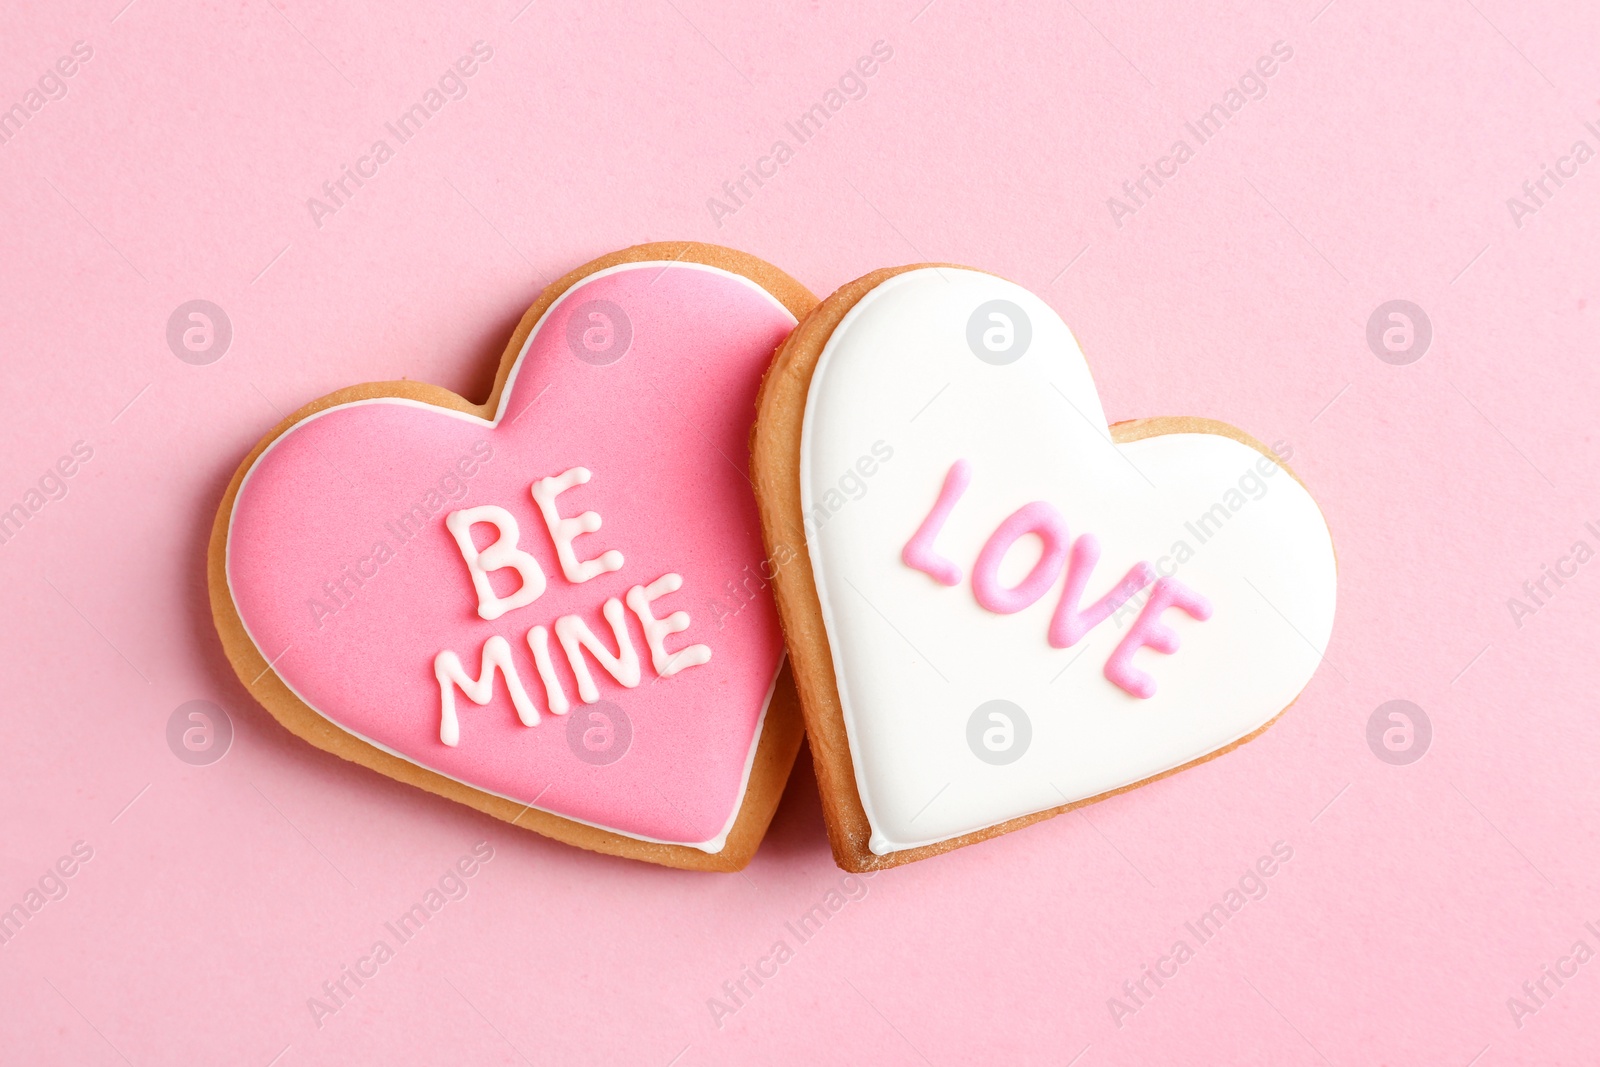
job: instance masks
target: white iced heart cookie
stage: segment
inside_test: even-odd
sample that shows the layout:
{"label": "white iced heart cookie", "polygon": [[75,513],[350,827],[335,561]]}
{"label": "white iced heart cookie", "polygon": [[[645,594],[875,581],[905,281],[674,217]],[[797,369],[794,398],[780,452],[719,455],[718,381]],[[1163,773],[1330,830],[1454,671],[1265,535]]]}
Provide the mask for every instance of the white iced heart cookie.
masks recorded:
{"label": "white iced heart cookie", "polygon": [[1004,831],[1204,759],[1255,735],[1296,698],[1320,664],[1333,624],[1337,569],[1327,525],[1310,494],[1267,448],[1226,424],[1191,418],[1154,419],[1108,428],[1086,361],[1069,329],[1046,304],[1018,285],[966,268],[925,267],[879,272],[840,290],[803,322],[781,349],[763,390],[753,453],[768,548],[776,559],[793,557],[777,576],[778,599],[800,688],[836,860],[853,870],[914,860]]}

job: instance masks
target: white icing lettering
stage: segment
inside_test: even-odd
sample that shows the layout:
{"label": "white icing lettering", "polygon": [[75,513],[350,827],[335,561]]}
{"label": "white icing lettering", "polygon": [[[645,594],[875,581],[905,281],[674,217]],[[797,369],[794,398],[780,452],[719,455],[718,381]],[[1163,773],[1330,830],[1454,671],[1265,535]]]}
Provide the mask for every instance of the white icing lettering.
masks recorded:
{"label": "white icing lettering", "polygon": [[531,493],[543,516],[550,533],[563,574],[572,583],[582,583],[601,574],[619,570],[625,560],[619,551],[609,549],[593,559],[578,560],[572,543],[578,535],[593,533],[601,528],[602,520],[597,512],[587,511],[573,517],[563,518],[557,510],[556,499],[561,493],[578,485],[586,484],[591,478],[591,472],[583,467],[574,467],[557,476],[544,478],[532,484]]}
{"label": "white icing lettering", "polygon": [[554,715],[565,715],[571,707],[565,695],[564,690],[555,672],[549,648],[548,630],[543,626],[536,625],[526,634],[526,640],[534,657],[536,667],[545,690],[549,709]]}
{"label": "white icing lettering", "polygon": [[[580,700],[589,705],[601,699],[589,658],[621,686],[635,689],[641,682],[641,658],[626,623],[629,609],[638,617],[655,673],[662,678],[710,661],[712,650],[705,644],[692,644],[671,652],[665,638],[688,629],[691,617],[681,609],[658,619],[652,612],[651,603],[683,587],[682,576],[668,572],[652,583],[629,588],[624,600],[611,596],[601,607],[617,649],[613,653],[579,614],[560,615],[551,626],[534,625],[523,633],[551,714],[567,715],[573,703],[557,670],[551,646],[553,636],[571,670]],[[518,547],[520,530],[509,510],[492,504],[449,512],[445,522],[468,568],[478,600],[478,616],[490,621],[535,601],[547,588],[545,573],[531,553]],[[453,650],[440,651],[433,662],[441,698],[440,740],[453,747],[460,739],[455,690],[482,707],[494,699],[497,671],[504,677],[507,691],[523,726],[537,726],[541,717],[513,663],[508,638],[496,634],[484,643],[477,677],[469,673]],[[590,470],[576,466],[560,474],[534,482],[530,492],[549,529],[563,575],[575,584],[621,568],[623,553],[609,549],[593,559],[579,560],[572,546],[576,537],[599,530],[601,519],[593,510],[571,517],[561,517],[556,505],[560,493],[591,480]],[[521,587],[507,596],[497,594],[487,579],[491,571],[512,568],[521,577]],[[479,523],[495,527],[496,539],[482,550],[475,545],[471,528]],[[356,573],[382,559],[374,555],[357,560]],[[347,590],[330,586],[326,591],[336,605]],[[756,594],[766,585],[751,574]],[[350,583],[359,584],[363,579],[350,574]],[[323,615],[339,610],[322,605]]]}
{"label": "white icing lettering", "polygon": [[444,744],[453,747],[459,743],[460,732],[455,706],[454,692],[457,687],[477,706],[487,705],[494,696],[496,670],[504,676],[509,695],[523,725],[532,726],[540,722],[540,717],[524,689],[511,659],[510,645],[502,636],[489,637],[482,648],[479,676],[475,679],[468,674],[456,653],[446,650],[439,652],[434,660],[434,672],[440,688],[441,704],[440,740]]}
{"label": "white icing lettering", "polygon": [[663,644],[666,636],[684,631],[690,625],[690,616],[684,611],[675,611],[663,619],[654,618],[650,606],[656,599],[677,591],[682,585],[682,577],[675,573],[668,573],[647,586],[633,586],[626,594],[627,603],[640,620],[651,655],[653,668],[660,677],[669,677],[688,667],[704,664],[710,660],[713,651],[702,643],[686,646],[674,653],[669,653]]}
{"label": "white icing lettering", "polygon": [[[495,620],[509,611],[531,604],[546,589],[546,578],[537,561],[525,551],[518,548],[519,530],[516,520],[506,509],[492,504],[450,512],[445,521],[466,563],[478,600],[478,615],[485,620]],[[506,597],[497,596],[489,581],[488,572],[510,567],[520,575],[522,585],[516,592]],[[494,542],[480,551],[473,543],[471,527],[480,523],[494,526],[499,534]]]}
{"label": "white icing lettering", "polygon": [[622,603],[613,597],[604,602],[603,611],[618,645],[618,654],[612,655],[600,642],[582,619],[576,615],[563,615],[555,621],[555,632],[577,681],[579,696],[586,704],[599,701],[599,694],[583,654],[586,649],[612,678],[625,687],[634,688],[640,683],[641,675],[639,660],[628,633]]}

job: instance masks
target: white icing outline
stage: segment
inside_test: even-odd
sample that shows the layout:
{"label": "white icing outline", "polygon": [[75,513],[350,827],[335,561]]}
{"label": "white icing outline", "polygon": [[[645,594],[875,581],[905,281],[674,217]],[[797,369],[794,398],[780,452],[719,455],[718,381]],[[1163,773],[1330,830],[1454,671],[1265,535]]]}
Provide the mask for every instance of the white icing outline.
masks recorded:
{"label": "white icing outline", "polygon": [[[585,276],[558,296],[534,324],[515,359],[501,391],[493,418],[402,397],[375,397],[333,405],[296,422],[266,446],[241,479],[229,514],[225,553],[225,578],[240,624],[263,659],[268,657],[237,605],[231,573],[233,523],[240,498],[248,482],[269,454],[296,429],[330,413],[358,406],[390,404],[419,408],[494,430],[504,416],[524,360],[533,341],[542,332],[548,319],[573,295],[600,278],[627,271],[653,268],[701,270],[735,280],[764,297],[794,325],[799,325],[793,314],[771,293],[751,279],[710,265],[679,261],[636,261],[605,268]],[[713,855],[721,852],[741,811],[772,698],[787,655],[781,652],[766,694],[747,756],[738,793],[726,823],[718,835],[704,842],[661,840],[535,806],[527,800],[483,788],[427,765],[343,725],[315,706],[269,663],[269,668],[298,700],[336,728],[392,756],[467,787],[566,820],[649,843],[687,846]]]}

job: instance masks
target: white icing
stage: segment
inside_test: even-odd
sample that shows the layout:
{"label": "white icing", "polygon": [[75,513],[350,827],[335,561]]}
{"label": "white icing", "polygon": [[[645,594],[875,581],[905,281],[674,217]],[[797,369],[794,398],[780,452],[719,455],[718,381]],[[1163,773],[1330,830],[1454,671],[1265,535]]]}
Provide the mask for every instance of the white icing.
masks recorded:
{"label": "white icing", "polygon": [[639,619],[651,654],[653,668],[660,677],[669,677],[688,667],[701,665],[711,660],[712,650],[704,644],[691,644],[673,653],[665,649],[665,637],[686,630],[690,624],[690,616],[684,611],[675,611],[663,619],[654,618],[650,605],[661,597],[677,591],[682,585],[682,577],[675,573],[668,573],[647,586],[633,586],[626,594],[627,603]]}
{"label": "white icing", "polygon": [[[939,267],[898,274],[865,296],[841,321],[822,352],[809,390],[801,449],[802,506],[807,513],[871,441],[892,441],[897,459],[808,542],[858,786],[876,855],[929,844],[1128,785],[1199,758],[1255,731],[1292,701],[1314,673],[1332,631],[1336,569],[1326,524],[1310,495],[1290,476],[1238,441],[1211,434],[1174,434],[1113,446],[1088,366],[1068,328],[1048,306],[1020,286],[977,272]],[[955,460],[971,461],[972,483],[938,533],[940,552],[969,575],[982,547],[1003,519],[1031,501],[1044,501],[1064,515],[1070,535],[1096,534],[1104,554],[1085,591],[1093,603],[1143,559],[1209,599],[1215,614],[1203,623],[1175,610],[1162,618],[1182,639],[1173,655],[1139,650],[1136,665],[1159,682],[1154,696],[1141,701],[1106,680],[1102,666],[1131,628],[1148,589],[1068,648],[1053,648],[1046,637],[1059,596],[1049,594],[1011,615],[980,607],[969,579],[947,588],[900,560]],[[1031,340],[1020,359],[1001,365],[978,358],[968,344],[968,319],[979,306],[998,298],[1018,305],[1031,321]],[[991,699],[1016,703],[1029,718],[1028,747],[1016,761],[997,766],[976,756],[968,740],[969,718]],[[1193,523],[1221,503],[1226,516],[1201,539]],[[1006,739],[984,724],[979,749]],[[1017,558],[1014,582],[1034,560]]]}
{"label": "white icing", "polygon": [[601,574],[616,571],[624,565],[624,558],[620,551],[609,549],[596,558],[581,561],[577,557],[572,543],[576,537],[598,531],[603,523],[599,514],[593,511],[586,511],[574,517],[564,518],[558,512],[556,498],[565,490],[587,483],[591,478],[590,470],[576,466],[556,476],[541,479],[533,483],[531,493],[545,520],[564,576],[572,583],[582,583]]}
{"label": "white icing", "polygon": [[527,632],[526,640],[533,655],[538,674],[545,689],[549,710],[556,715],[564,715],[569,711],[570,705],[559,679],[555,672],[549,648],[548,631],[543,625],[536,625]]}
{"label": "white icing", "polygon": [[627,629],[623,605],[616,597],[606,599],[602,610],[618,645],[618,653],[611,654],[593,633],[581,617],[570,614],[561,616],[555,622],[555,632],[577,681],[579,695],[584,702],[592,704],[599,700],[599,693],[583,653],[586,649],[616,682],[627,688],[637,688],[641,679],[640,661]]}
{"label": "white icing", "polygon": [[[507,612],[531,603],[543,593],[546,587],[546,578],[536,558],[517,547],[520,534],[516,519],[505,508],[494,505],[484,505],[450,512],[446,518],[446,525],[465,561],[478,599],[478,615],[485,620],[494,620]],[[489,572],[507,567],[514,569],[521,578],[521,587],[509,597],[498,597],[486,576]],[[493,525],[499,534],[494,542],[480,551],[473,542],[471,527],[480,523]]]}
{"label": "white icing", "polygon": [[525,691],[511,657],[510,645],[503,636],[495,635],[486,640],[481,653],[479,677],[475,678],[468,674],[456,653],[449,650],[442,651],[435,656],[434,671],[440,688],[441,704],[440,740],[443,744],[454,747],[459,743],[460,731],[453,692],[458,688],[476,705],[485,706],[493,699],[497,670],[504,677],[510,698],[522,724],[530,727],[539,724],[540,715]]}
{"label": "white icing", "polygon": [[[781,657],[763,702],[760,718],[748,749],[738,794],[720,833],[706,841],[682,841],[656,838],[583,819],[530,802],[528,797],[504,794],[433,768],[426,768],[456,783],[545,813],[649,843],[683,845],[710,854],[721,853],[741,809],[764,728],[765,720],[784,663]],[[402,397],[383,397],[358,400],[321,409],[295,424],[302,425],[348,407],[389,404],[413,407],[482,427],[497,427],[505,417],[530,345],[567,301],[587,288],[581,283],[562,293],[544,312],[526,338],[503,387],[493,417],[487,420],[477,415]],[[707,271],[731,279],[761,296],[796,325],[797,321],[780,300],[751,279],[710,265],[677,261],[644,261],[619,264],[586,276],[585,283],[613,274],[640,269],[659,271],[667,269]],[[314,704],[287,678],[278,674],[279,680],[299,701],[337,728],[395,758],[420,766],[414,758],[378,740],[337,722]],[[281,435],[267,445],[245,473],[235,500],[242,498],[244,487],[286,437]],[[232,579],[233,523],[235,512],[230,512],[224,570],[232,600],[238,602]],[[263,646],[242,615],[239,622],[258,649]]]}

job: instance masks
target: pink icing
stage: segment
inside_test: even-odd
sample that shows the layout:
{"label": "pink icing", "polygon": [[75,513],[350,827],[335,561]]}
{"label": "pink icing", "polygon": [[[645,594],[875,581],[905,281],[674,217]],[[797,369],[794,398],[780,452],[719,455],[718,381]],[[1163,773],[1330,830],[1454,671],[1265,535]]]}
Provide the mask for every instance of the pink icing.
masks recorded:
{"label": "pink icing", "polygon": [[[494,423],[402,400],[366,401],[331,409],[294,427],[261,456],[242,484],[232,514],[227,572],[233,598],[257,647],[301,698],[329,720],[412,761],[471,785],[575,819],[654,839],[698,843],[719,837],[740,801],[747,762],[783,649],[774,604],[764,593],[735,613],[718,604],[726,583],[761,566],[764,555],[746,471],[746,439],[760,376],[795,320],[771,298],[733,275],[707,269],[640,263],[580,282],[551,309],[523,352]],[[507,639],[512,663],[539,712],[552,711],[528,637],[533,626],[545,627],[555,678],[580,713],[579,686],[554,636],[557,618],[574,614],[611,644],[602,606],[638,585],[657,591],[656,618],[687,611],[689,626],[667,641],[671,651],[698,643],[713,650],[709,659],[665,677],[652,668],[645,631],[633,610],[620,615],[644,664],[642,684],[627,689],[590,663],[594,684],[631,720],[631,748],[605,766],[584,762],[569,747],[566,718],[544,714],[536,726],[523,726],[498,671],[491,703],[481,707],[456,690],[459,743],[443,745],[435,656],[452,650],[474,677],[490,637]],[[507,509],[521,526],[518,547],[535,557],[549,584],[535,600],[485,621],[462,552],[444,523],[449,512],[488,504]],[[530,489],[536,481],[582,466],[593,478],[562,493],[562,515],[598,512],[604,528],[576,537],[580,560],[617,549],[626,562],[579,585],[566,578]],[[632,340],[622,357],[603,363],[581,357],[568,341],[568,319],[599,299],[625,311]],[[513,599],[519,582],[511,568],[484,570],[498,598]],[[487,525],[475,531],[480,548],[492,541]],[[659,584],[668,573],[682,576],[681,588]]]}
{"label": "pink icing", "polygon": [[968,460],[960,459],[955,462],[947,473],[935,504],[902,552],[902,560],[906,565],[927,573],[946,586],[955,586],[962,578],[962,568],[933,549],[933,544],[955,506],[965,492],[971,480],[971,466]]}
{"label": "pink icing", "polygon": [[[1053,583],[1064,562],[1068,551],[1069,537],[1065,520],[1053,506],[1043,501],[1034,501],[1019,509],[1001,523],[982,548],[974,566],[972,584],[976,599],[985,609],[1002,614],[1010,614],[1024,609],[1042,597]],[[1043,541],[1044,549],[1040,558],[1024,579],[1016,587],[1006,588],[998,577],[999,568],[1007,553],[1018,539],[1029,534],[1037,535]]]}
{"label": "pink icing", "polygon": [[1154,678],[1133,666],[1133,656],[1143,646],[1165,654],[1171,654],[1179,648],[1181,642],[1176,632],[1159,618],[1166,609],[1176,607],[1198,620],[1204,621],[1212,615],[1212,607],[1209,601],[1173,578],[1163,577],[1155,582],[1148,599],[1131,629],[1114,650],[1103,669],[1105,677],[1130,694],[1142,698],[1152,697],[1158,689]]}
{"label": "pink icing", "polygon": [[1093,534],[1085,533],[1075,541],[1067,568],[1067,577],[1064,589],[1048,633],[1049,644],[1058,648],[1071,647],[1124,603],[1156,578],[1155,572],[1147,562],[1138,562],[1120,582],[1086,610],[1079,610],[1084,590],[1101,555],[1098,539]]}

